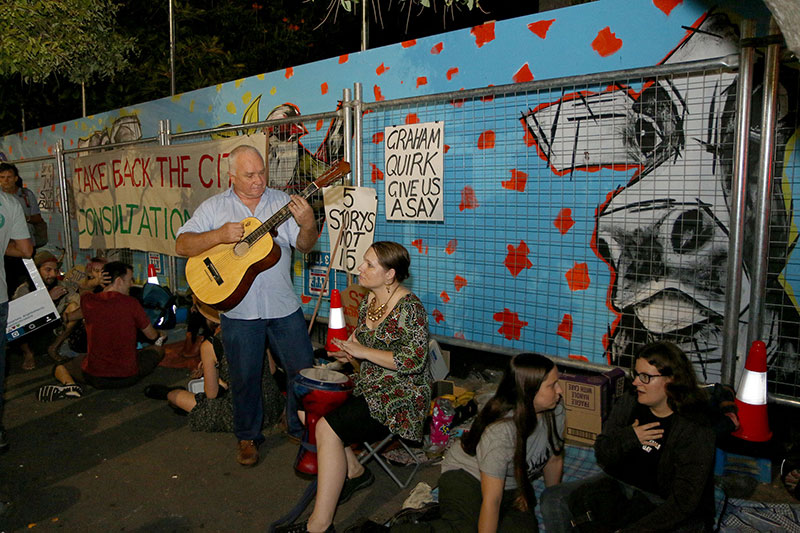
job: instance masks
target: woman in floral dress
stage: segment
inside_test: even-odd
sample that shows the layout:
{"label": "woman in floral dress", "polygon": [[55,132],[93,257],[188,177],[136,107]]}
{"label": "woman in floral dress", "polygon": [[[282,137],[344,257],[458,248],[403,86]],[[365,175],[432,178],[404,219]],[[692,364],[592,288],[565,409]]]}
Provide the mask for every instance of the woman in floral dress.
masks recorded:
{"label": "woman in floral dress", "polygon": [[280,531],[333,531],[333,517],[337,505],[350,497],[354,491],[369,485],[374,479],[370,471],[360,464],[349,446],[355,443],[380,441],[392,432],[403,438],[418,441],[422,440],[423,422],[429,407],[431,394],[428,351],[428,323],[427,314],[419,298],[401,284],[409,275],[410,257],[408,251],[397,242],[375,242],[365,254],[359,269],[359,284],[371,292],[359,306],[359,323],[350,338],[344,341],[336,341],[341,351],[329,354],[341,362],[351,362],[356,369],[354,394],[344,404],[318,421],[315,429],[318,454],[318,487],[314,511],[307,522],[280,529]]}

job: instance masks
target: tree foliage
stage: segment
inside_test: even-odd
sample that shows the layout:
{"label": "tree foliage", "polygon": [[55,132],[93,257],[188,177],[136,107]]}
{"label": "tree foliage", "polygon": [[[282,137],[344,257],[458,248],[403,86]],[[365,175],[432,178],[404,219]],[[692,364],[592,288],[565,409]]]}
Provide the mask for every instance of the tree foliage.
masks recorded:
{"label": "tree foliage", "polygon": [[3,30],[0,34],[0,76],[19,75],[24,82],[42,83],[52,76],[58,76],[75,83],[84,83],[96,78],[107,78],[128,65],[127,57],[133,46],[131,39],[123,37],[116,31],[115,18],[117,7],[108,0],[4,0],[0,5],[0,20],[4,21]]}

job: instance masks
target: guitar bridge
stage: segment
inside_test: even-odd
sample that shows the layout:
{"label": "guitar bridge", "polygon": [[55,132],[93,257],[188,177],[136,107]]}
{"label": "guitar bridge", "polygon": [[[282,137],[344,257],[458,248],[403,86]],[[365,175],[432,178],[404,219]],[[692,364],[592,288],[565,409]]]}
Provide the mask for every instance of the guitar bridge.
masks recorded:
{"label": "guitar bridge", "polygon": [[216,268],[210,258],[206,257],[203,262],[206,267],[212,278],[218,285],[223,285],[224,281]]}

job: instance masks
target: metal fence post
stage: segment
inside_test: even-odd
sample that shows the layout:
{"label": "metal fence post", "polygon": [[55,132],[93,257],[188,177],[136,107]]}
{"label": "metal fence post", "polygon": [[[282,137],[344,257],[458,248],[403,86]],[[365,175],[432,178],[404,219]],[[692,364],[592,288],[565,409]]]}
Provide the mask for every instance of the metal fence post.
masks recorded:
{"label": "metal fence post", "polygon": [[[753,262],[751,285],[747,347],[757,340],[767,340],[762,338],[763,333],[764,305],[766,297],[766,281],[768,270],[769,226],[773,176],[773,160],[775,148],[775,134],[780,44],[770,44],[767,49],[765,65],[763,88],[760,153],[759,157],[758,194],[755,208],[756,212],[756,226],[754,238]],[[776,22],[771,18],[770,35],[779,33]],[[746,358],[741,358],[737,365],[737,376],[741,374]]]}
{"label": "metal fence post", "polygon": [[354,128],[353,173],[355,184],[358,188],[363,186],[363,178],[362,174],[363,164],[363,142],[362,138],[363,132],[363,114],[362,87],[361,83],[354,83],[354,105],[353,109],[354,121]]}
{"label": "metal fence post", "polygon": [[70,215],[71,210],[69,204],[68,184],[66,178],[66,169],[63,139],[59,139],[55,147],[55,170],[59,188],[59,194],[64,230],[64,242],[65,248],[64,267],[66,271],[72,269],[74,253],[72,237],[72,227]]}
{"label": "metal fence post", "polygon": [[[170,119],[163,119],[159,121],[158,138],[160,146],[167,146],[171,144],[170,129]],[[168,272],[170,281],[170,285],[173,290],[177,292],[178,284],[176,262],[174,255],[168,255]]]}
{"label": "metal fence post", "polygon": [[[748,146],[752,89],[753,64],[755,49],[751,46],[743,46],[740,51],[739,73],[737,88],[737,106],[733,179],[732,186],[731,213],[727,273],[727,287],[725,313],[723,328],[724,332],[721,368],[721,383],[734,385],[737,358],[741,352],[739,348],[739,327],[741,312],[741,291],[743,270],[742,265],[747,177]],[[744,20],[741,25],[741,39],[749,39],[755,36],[755,20]]]}
{"label": "metal fence post", "polygon": [[[351,103],[352,105],[351,90],[348,88],[344,88],[343,91],[342,112],[343,128],[343,142],[344,160],[349,163],[352,163],[353,159],[351,149],[352,151],[352,126],[352,114]],[[352,183],[352,173],[350,179]]]}

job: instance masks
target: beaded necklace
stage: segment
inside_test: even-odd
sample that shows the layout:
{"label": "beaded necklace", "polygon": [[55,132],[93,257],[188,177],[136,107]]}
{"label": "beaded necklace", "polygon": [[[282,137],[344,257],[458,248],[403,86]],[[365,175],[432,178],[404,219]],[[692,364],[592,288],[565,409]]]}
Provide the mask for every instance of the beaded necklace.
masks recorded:
{"label": "beaded necklace", "polygon": [[370,304],[367,310],[367,316],[369,320],[374,321],[378,321],[383,315],[386,307],[388,303],[392,298],[394,294],[400,285],[398,283],[385,302],[376,308],[377,294],[373,299]]}

